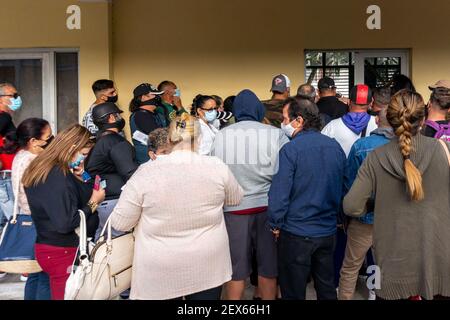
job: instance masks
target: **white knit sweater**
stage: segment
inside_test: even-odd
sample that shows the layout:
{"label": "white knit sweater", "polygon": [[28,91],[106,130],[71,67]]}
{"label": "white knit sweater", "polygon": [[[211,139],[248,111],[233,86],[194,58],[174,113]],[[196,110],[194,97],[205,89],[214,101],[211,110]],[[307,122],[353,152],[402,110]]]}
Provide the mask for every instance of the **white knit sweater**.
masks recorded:
{"label": "white knit sweater", "polygon": [[223,205],[238,205],[243,196],[243,191],[226,165],[219,158],[202,156],[188,151],[176,151],[166,157],[142,165],[125,186],[119,201],[112,214],[112,227],[121,231],[128,231],[134,228],[136,237],[131,292],[130,299],[171,299],[195,293],[220,286],[231,279],[232,270],[228,238],[223,213]]}
{"label": "white knit sweater", "polygon": [[[14,195],[18,202],[20,213],[24,214],[31,215],[31,211],[29,207],[28,201],[25,193],[23,185],[21,181],[23,177],[25,171],[29,165],[29,164],[38,156],[28,151],[22,150],[15,155],[12,166],[12,176],[11,178]],[[17,195],[17,188],[19,184],[19,191]]]}

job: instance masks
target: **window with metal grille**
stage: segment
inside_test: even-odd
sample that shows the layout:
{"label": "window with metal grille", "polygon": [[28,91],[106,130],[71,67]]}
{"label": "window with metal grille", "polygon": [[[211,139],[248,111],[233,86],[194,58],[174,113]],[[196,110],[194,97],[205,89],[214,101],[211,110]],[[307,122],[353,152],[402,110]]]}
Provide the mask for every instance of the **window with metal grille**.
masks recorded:
{"label": "window with metal grille", "polygon": [[347,97],[354,82],[354,64],[352,52],[344,51],[325,51],[321,52],[317,51],[306,51],[305,56],[305,62],[306,70],[305,75],[306,81],[316,88],[319,80],[325,75],[334,79],[337,88],[336,91],[340,94]]}
{"label": "window with metal grille", "polygon": [[[337,92],[343,96],[348,97],[350,89],[354,86],[355,63],[354,62],[354,52],[348,51],[313,51],[307,50],[305,53],[305,80],[316,88],[319,80],[324,76],[328,76],[334,79],[337,88]],[[374,57],[364,59],[364,83],[372,88],[387,86],[394,75],[401,73],[401,57]]]}
{"label": "window with metal grille", "polygon": [[394,57],[390,58],[386,57],[366,58],[364,61],[364,81],[370,88],[380,87],[388,85],[393,76],[401,73],[401,57]]}

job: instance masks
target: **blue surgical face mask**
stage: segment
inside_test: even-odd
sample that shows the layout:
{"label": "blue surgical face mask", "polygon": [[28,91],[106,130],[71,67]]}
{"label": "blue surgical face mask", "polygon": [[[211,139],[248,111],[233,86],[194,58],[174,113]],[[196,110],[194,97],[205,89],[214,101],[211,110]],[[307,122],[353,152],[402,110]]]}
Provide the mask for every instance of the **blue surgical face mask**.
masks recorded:
{"label": "blue surgical face mask", "polygon": [[86,158],[87,157],[80,153],[79,153],[75,161],[70,163],[69,162],[69,166],[72,170],[73,169],[76,167],[80,166],[81,162],[85,160]]}
{"label": "blue surgical face mask", "polygon": [[9,107],[12,111],[16,111],[20,109],[22,106],[22,100],[20,96],[16,97],[18,98],[10,98],[11,104],[10,103]]}
{"label": "blue surgical face mask", "polygon": [[210,123],[214,122],[215,119],[216,121],[217,116],[217,112],[215,109],[210,111],[205,111],[205,120]]}

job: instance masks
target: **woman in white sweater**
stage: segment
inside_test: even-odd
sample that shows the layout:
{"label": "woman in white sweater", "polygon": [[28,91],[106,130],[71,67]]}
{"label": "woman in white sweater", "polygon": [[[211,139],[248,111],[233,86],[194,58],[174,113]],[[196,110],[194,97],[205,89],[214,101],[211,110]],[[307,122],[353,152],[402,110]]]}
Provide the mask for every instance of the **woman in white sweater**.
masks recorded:
{"label": "woman in white sweater", "polygon": [[159,160],[142,165],[125,186],[118,203],[111,216],[112,227],[121,231],[128,231],[134,228],[136,238],[130,299],[154,300],[171,299],[206,300],[220,299],[222,285],[231,279],[231,262],[228,238],[223,213],[223,205],[238,205],[243,197],[243,191],[226,165],[219,158],[203,156],[196,153],[199,124],[196,118],[183,114],[170,123],[169,138],[174,147],[171,154]]}
{"label": "woman in white sweater", "polygon": [[199,122],[199,132],[200,132],[197,151],[199,155],[210,155],[212,148],[214,143],[215,137],[219,131],[220,122],[217,118],[218,113],[217,112],[218,107],[213,97],[199,94],[194,98],[191,111],[191,114],[197,118]]}

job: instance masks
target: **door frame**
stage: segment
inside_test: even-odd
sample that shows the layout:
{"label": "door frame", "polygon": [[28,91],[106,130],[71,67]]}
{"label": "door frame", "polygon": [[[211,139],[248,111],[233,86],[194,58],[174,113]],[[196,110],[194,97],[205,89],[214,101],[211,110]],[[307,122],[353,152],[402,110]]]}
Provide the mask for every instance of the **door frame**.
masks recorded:
{"label": "door frame", "polygon": [[353,50],[354,54],[354,78],[355,84],[364,83],[364,61],[366,58],[387,57],[391,58],[394,57],[401,57],[401,73],[410,78],[410,64],[409,49],[393,49],[391,50]]}
{"label": "door frame", "polygon": [[[24,48],[26,49],[0,49],[0,60],[39,59],[42,61],[42,115],[49,123],[53,132],[57,133],[57,119],[58,115],[57,104],[57,91],[55,57],[55,53],[66,52],[76,52],[78,56],[78,97],[80,96],[79,75],[79,49],[75,48],[38,48],[30,49]],[[78,110],[80,110],[80,99],[78,99]]]}

